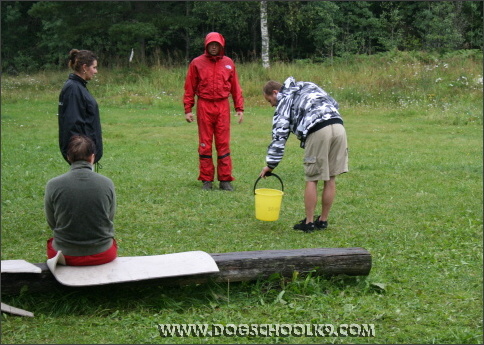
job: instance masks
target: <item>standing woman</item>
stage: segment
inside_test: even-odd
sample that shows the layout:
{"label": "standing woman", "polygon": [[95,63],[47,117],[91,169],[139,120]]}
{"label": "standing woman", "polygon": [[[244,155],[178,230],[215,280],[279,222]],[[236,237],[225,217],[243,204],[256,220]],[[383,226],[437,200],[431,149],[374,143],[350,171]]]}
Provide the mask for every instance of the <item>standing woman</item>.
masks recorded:
{"label": "standing woman", "polygon": [[95,158],[96,171],[97,169],[97,163],[101,158],[103,154],[102,132],[101,127],[98,104],[94,98],[89,92],[86,86],[88,81],[92,79],[97,72],[97,57],[92,51],[72,49],[69,54],[69,60],[68,65],[73,71],[69,76],[63,87],[59,96],[58,116],[59,132],[59,146],[64,159],[70,164],[67,158],[67,150],[69,142],[72,136],[77,135],[85,135],[92,139],[96,147]]}

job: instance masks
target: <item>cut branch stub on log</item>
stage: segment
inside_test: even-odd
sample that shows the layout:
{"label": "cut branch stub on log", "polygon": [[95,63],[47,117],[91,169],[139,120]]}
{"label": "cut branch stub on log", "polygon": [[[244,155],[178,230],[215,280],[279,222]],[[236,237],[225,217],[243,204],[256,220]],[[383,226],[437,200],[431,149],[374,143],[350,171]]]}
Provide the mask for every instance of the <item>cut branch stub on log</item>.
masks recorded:
{"label": "cut branch stub on log", "polygon": [[[164,285],[168,286],[206,283],[210,281],[221,282],[235,282],[248,281],[267,278],[274,274],[278,274],[284,277],[291,277],[296,270],[302,276],[309,274],[327,276],[343,275],[354,276],[365,276],[370,273],[372,262],[371,255],[365,248],[309,248],[310,249],[274,250],[252,251],[210,254],[216,263],[220,271],[216,273],[189,276],[170,277],[115,284],[134,286]],[[19,294],[22,288],[32,292],[48,291],[54,288],[63,288],[74,289],[74,287],[66,287],[57,282],[45,263],[33,264],[41,268],[41,274],[19,273],[1,273],[1,288],[2,294]]]}

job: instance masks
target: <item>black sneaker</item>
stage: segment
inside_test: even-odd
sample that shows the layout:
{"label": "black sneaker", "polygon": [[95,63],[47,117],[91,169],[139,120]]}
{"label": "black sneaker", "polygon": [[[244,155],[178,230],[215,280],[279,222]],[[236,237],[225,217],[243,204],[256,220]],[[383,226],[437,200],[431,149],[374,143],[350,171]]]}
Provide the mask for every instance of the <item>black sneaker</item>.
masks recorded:
{"label": "black sneaker", "polygon": [[314,231],[315,230],[315,226],[313,222],[306,224],[306,219],[303,219],[298,223],[293,226],[293,229],[296,230],[301,230],[307,233],[310,233]]}
{"label": "black sneaker", "polygon": [[315,221],[314,224],[315,228],[318,230],[322,230],[327,228],[328,226],[328,222],[326,221],[321,221],[319,220],[320,216],[317,216]]}

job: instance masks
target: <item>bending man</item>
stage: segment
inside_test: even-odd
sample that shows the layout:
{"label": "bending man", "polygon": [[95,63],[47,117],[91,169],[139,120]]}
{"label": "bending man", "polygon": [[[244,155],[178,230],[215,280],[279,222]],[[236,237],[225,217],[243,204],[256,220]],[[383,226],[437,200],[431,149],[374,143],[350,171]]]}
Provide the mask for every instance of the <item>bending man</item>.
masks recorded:
{"label": "bending man", "polygon": [[[346,132],[343,124],[343,120],[338,111],[339,104],[321,88],[312,82],[296,82],[293,77],[289,77],[283,84],[270,80],[263,88],[264,97],[272,106],[276,107],[273,119],[272,141],[268,148],[266,159],[266,165],[259,175],[263,177],[277,167],[283,156],[286,142],[291,132],[295,134],[301,142],[301,147],[305,149],[304,164],[306,184],[304,197],[306,218],[298,223],[292,228],[306,232],[311,232],[315,229],[325,229],[328,225],[328,217],[336,192],[335,176],[348,171],[348,156]],[[324,181],[324,186],[322,194],[322,214],[314,219],[314,212],[317,205],[317,185],[320,180]]]}

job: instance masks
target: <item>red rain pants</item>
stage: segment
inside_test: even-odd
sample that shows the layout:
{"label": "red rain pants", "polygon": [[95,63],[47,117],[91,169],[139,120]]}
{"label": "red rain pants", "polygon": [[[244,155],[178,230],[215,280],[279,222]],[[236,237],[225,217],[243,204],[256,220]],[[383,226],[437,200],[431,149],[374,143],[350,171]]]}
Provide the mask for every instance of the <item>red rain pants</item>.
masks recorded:
{"label": "red rain pants", "polygon": [[233,181],[232,170],[232,162],[230,154],[230,106],[228,98],[223,100],[213,101],[204,99],[199,97],[197,100],[197,119],[199,139],[199,175],[198,180],[205,181],[214,181],[214,177],[215,171],[212,156],[212,143],[214,139],[217,153],[217,177],[219,181]]}

